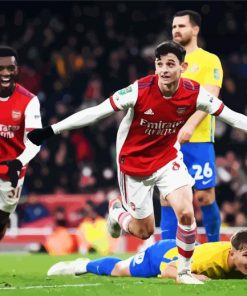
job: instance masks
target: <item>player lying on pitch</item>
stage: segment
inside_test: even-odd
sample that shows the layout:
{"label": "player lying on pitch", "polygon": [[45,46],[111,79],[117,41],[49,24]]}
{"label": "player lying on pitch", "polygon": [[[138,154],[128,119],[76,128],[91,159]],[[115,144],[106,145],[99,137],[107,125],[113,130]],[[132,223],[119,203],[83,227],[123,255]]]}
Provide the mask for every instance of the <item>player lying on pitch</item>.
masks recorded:
{"label": "player lying on pitch", "polygon": [[[105,257],[91,261],[86,258],[80,258],[73,261],[61,262],[54,264],[48,271],[47,276],[58,275],[80,275],[86,273],[91,273],[99,275],[103,275],[123,277],[125,276],[138,277],[154,277],[159,275],[163,278],[169,278],[176,279],[177,273],[177,264],[178,252],[175,240],[161,240],[148,248],[144,251],[137,254],[125,260],[114,257]],[[247,230],[242,230],[232,236],[231,241],[206,243],[201,245],[196,246],[192,259],[192,272],[194,276],[201,281],[205,281],[210,278],[213,279],[224,279],[245,278],[247,275]]]}

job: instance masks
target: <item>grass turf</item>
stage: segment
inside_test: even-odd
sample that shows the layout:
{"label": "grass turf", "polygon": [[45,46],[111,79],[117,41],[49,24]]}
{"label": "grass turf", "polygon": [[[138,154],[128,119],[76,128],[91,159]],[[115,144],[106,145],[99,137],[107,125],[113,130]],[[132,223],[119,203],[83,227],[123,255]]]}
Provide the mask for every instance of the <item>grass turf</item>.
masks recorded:
{"label": "grass turf", "polygon": [[[238,296],[247,295],[247,280],[220,280],[216,281],[212,280],[203,285],[198,286],[178,285],[173,281],[156,278],[142,279],[144,278],[117,278],[87,274],[79,277],[62,276],[56,277],[47,277],[46,272],[51,265],[59,261],[75,259],[78,255],[62,257],[55,257],[44,254],[16,254],[12,255],[4,254],[0,256],[0,295],[28,296],[34,295],[45,296],[43,295],[76,296],[78,295],[83,296],[108,296],[112,295],[117,296],[127,295],[132,296],[139,295],[144,296],[148,295],[157,296],[172,295],[177,296],[205,295],[209,296],[213,295],[218,296]],[[126,255],[122,255],[121,258],[126,258]]]}

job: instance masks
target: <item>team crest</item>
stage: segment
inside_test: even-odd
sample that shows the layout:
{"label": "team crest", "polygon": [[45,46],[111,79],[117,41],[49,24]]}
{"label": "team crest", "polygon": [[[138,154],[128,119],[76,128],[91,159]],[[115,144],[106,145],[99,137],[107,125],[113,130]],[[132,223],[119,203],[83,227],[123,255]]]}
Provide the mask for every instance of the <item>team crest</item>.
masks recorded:
{"label": "team crest", "polygon": [[21,119],[21,114],[22,116],[21,111],[19,111],[13,110],[12,113],[12,119],[15,121],[17,121]]}
{"label": "team crest", "polygon": [[187,108],[186,106],[179,106],[181,107],[177,107],[177,114],[180,116],[184,114],[186,112]]}

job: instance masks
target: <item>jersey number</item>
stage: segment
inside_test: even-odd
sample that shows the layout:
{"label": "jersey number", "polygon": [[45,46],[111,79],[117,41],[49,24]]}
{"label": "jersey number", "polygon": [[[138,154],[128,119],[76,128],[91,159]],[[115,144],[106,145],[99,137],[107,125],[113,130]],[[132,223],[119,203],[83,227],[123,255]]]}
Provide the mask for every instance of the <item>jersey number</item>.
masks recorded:
{"label": "jersey number", "polygon": [[205,177],[208,178],[212,177],[213,173],[213,171],[211,167],[210,166],[209,162],[206,162],[204,166],[204,168],[200,165],[194,165],[192,166],[193,170],[196,170],[194,179],[197,180],[201,180]]}
{"label": "jersey number", "polygon": [[19,199],[21,195],[21,192],[22,186],[18,186],[20,187],[15,188],[8,192],[8,198],[10,199],[14,199],[12,200],[16,199]]}

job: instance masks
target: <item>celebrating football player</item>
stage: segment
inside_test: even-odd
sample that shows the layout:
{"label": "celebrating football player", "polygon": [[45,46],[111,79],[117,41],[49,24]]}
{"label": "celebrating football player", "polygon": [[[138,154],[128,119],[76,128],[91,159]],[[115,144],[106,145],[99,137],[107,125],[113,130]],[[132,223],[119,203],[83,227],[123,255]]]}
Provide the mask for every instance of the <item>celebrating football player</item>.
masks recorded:
{"label": "celebrating football player", "polygon": [[39,101],[37,97],[26,89],[16,82],[18,73],[17,58],[17,54],[14,49],[6,46],[0,46],[0,135],[0,221],[0,240],[4,237],[9,220],[9,216],[15,209],[20,197],[28,162],[38,153],[39,148],[27,139],[26,134],[33,129],[42,127],[41,121]]}
{"label": "celebrating football player", "polygon": [[221,100],[207,92],[200,84],[189,79],[181,78],[181,74],[186,70],[188,64],[184,62],[185,49],[172,40],[159,44],[155,50],[155,60],[156,74],[147,76],[138,80],[128,87],[115,93],[102,103],[97,106],[80,111],[69,117],[57,123],[43,129],[37,129],[28,134],[29,139],[35,144],[40,145],[42,141],[56,134],[91,124],[116,112],[123,110],[128,112],[119,126],[117,138],[117,156],[119,184],[121,195],[121,202],[117,199],[112,200],[109,206],[108,229],[113,237],[119,237],[122,230],[142,239],[148,239],[154,232],[155,227],[152,198],[155,184],[160,191],[161,201],[168,201],[174,210],[178,220],[176,239],[178,250],[178,264],[177,281],[186,284],[203,284],[191,274],[191,259],[194,249],[196,237],[196,225],[192,201],[192,187],[194,183],[185,166],[177,137],[179,131],[191,115],[197,110],[201,110],[216,116],[233,126],[247,131],[247,117],[231,110],[223,104]]}

